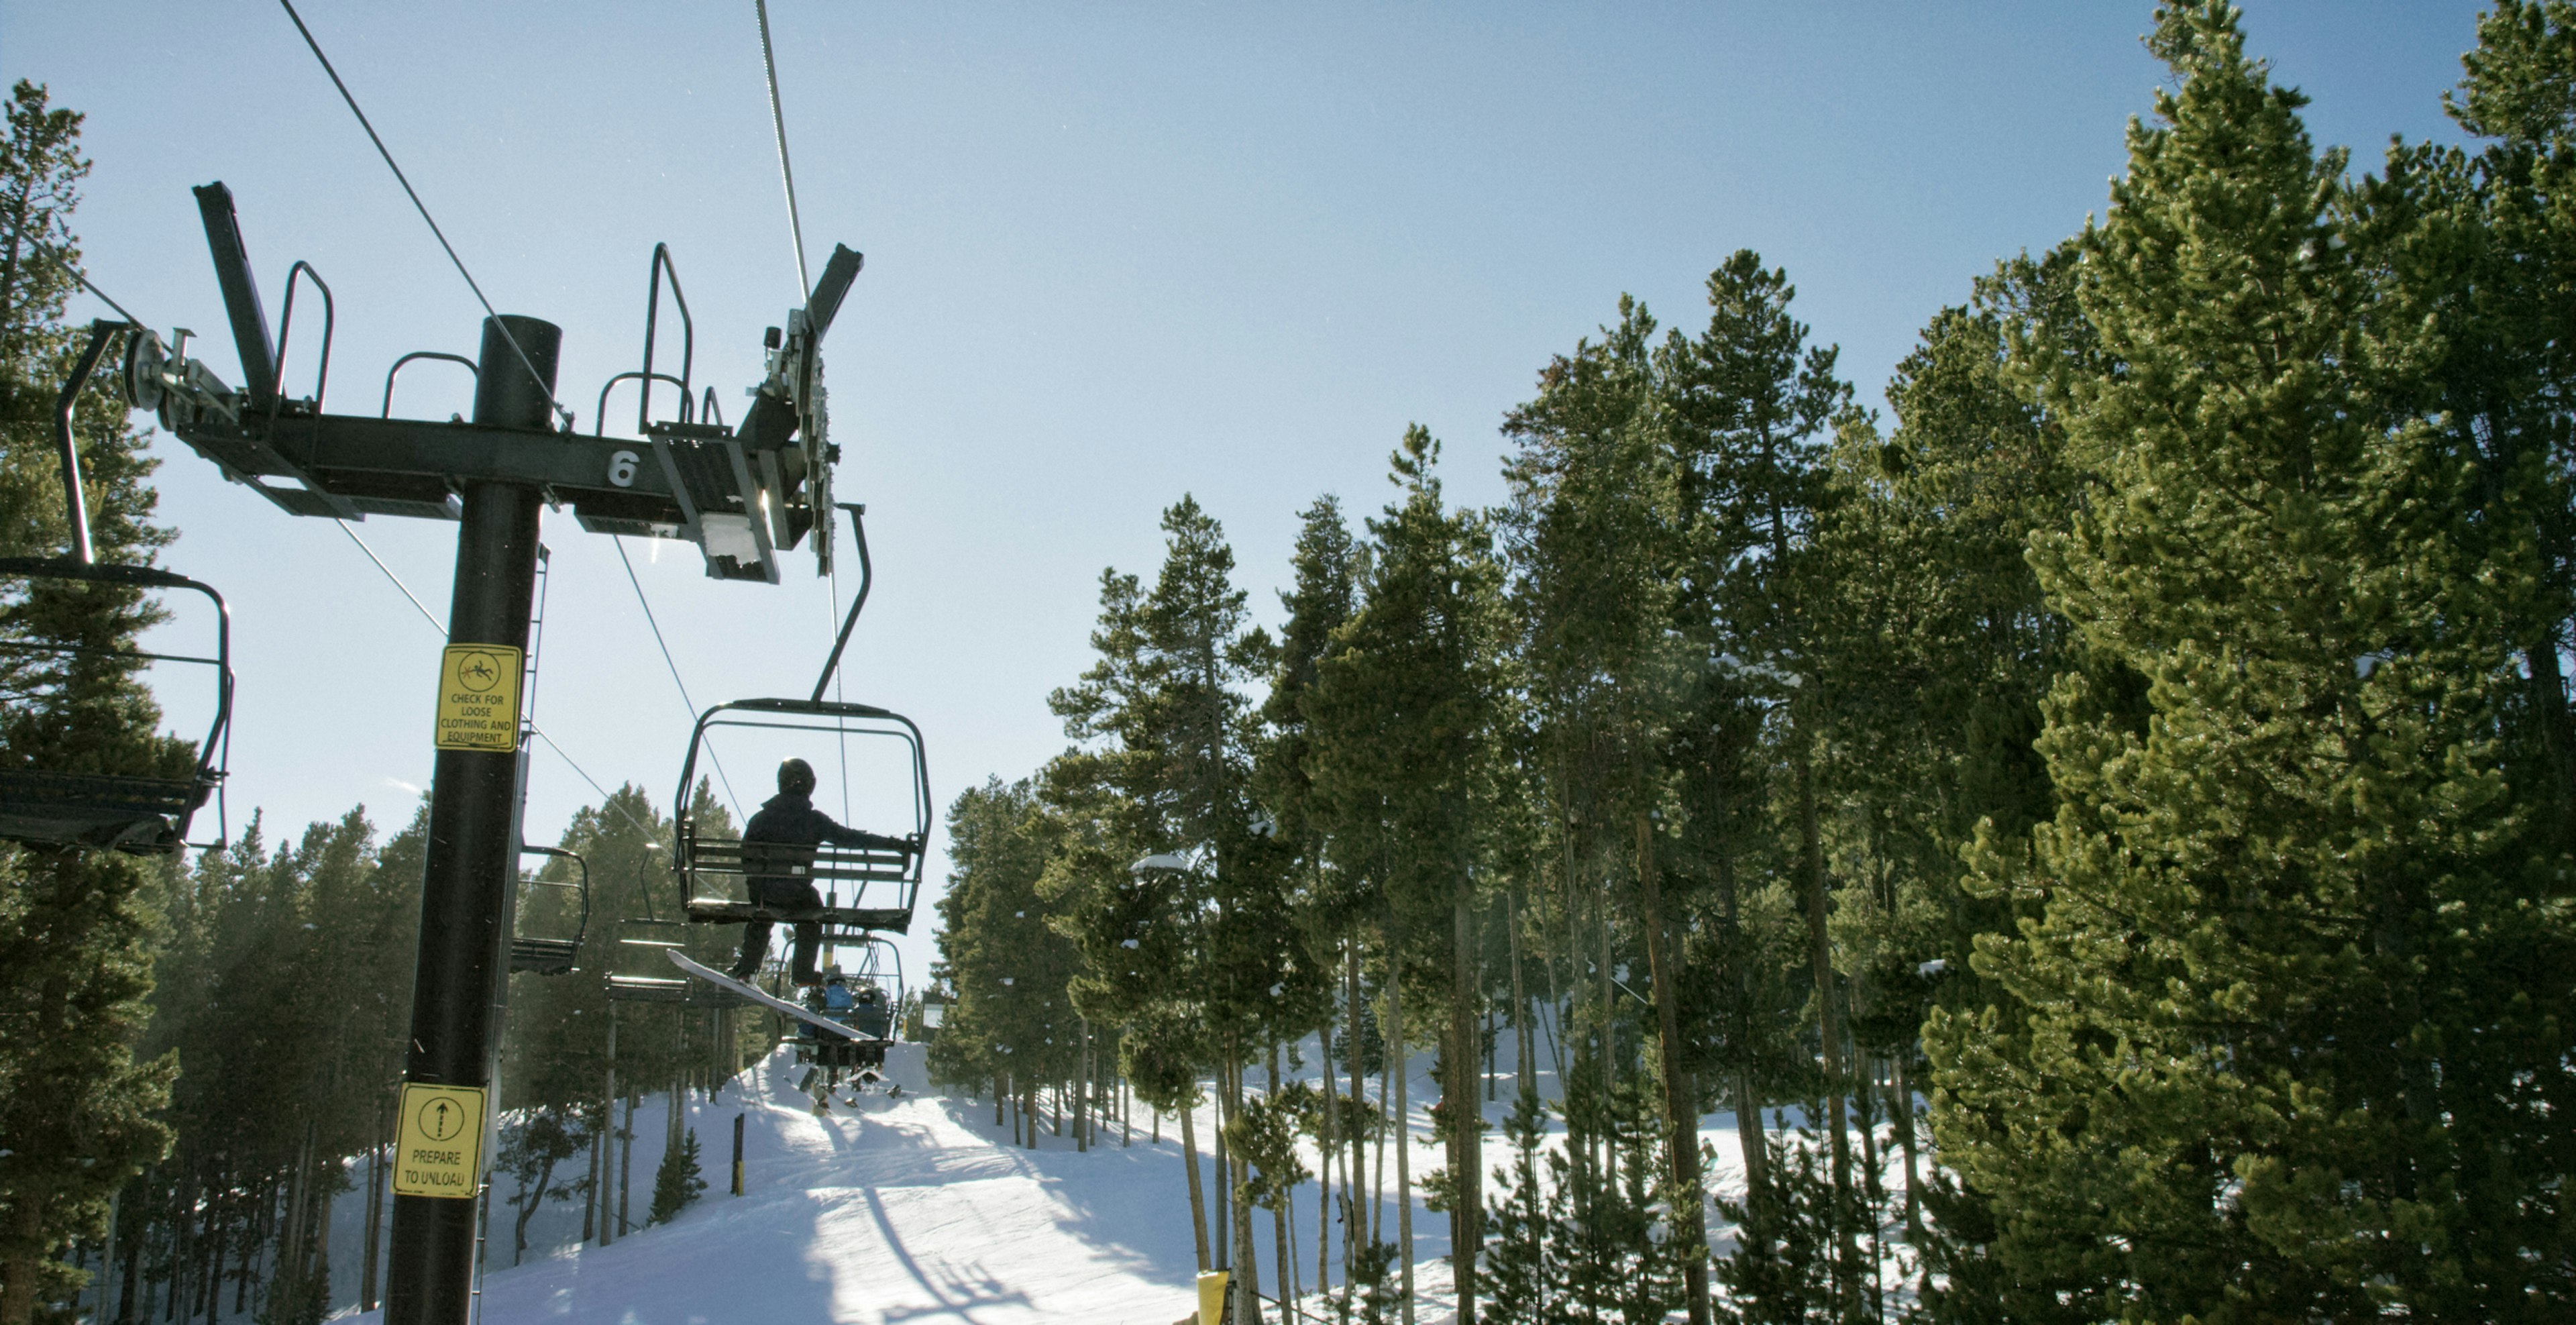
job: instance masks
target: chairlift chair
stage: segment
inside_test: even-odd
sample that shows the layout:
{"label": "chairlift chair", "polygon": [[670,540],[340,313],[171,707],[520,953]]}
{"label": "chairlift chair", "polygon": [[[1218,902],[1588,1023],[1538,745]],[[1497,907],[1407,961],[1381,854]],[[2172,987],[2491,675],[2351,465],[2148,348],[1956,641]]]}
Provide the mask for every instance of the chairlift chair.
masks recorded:
{"label": "chairlift chair", "polygon": [[749,1006],[750,1002],[731,992],[682,976],[666,954],[686,947],[687,921],[647,917],[618,920],[606,995],[613,1002],[669,1003],[694,1008],[720,1009]]}
{"label": "chairlift chair", "polygon": [[[789,699],[745,699],[713,706],[698,721],[679,781],[675,863],[687,894],[686,915],[695,922],[735,924],[758,920],[822,923],[826,943],[855,943],[875,931],[907,932],[914,910],[931,812],[923,742],[916,726],[904,716],[867,704]],[[791,847],[743,840],[739,834],[711,835],[691,805],[690,792],[710,737],[731,727],[807,732],[835,741],[850,738],[895,741],[907,765],[913,808],[909,847],[898,849],[827,844]],[[833,901],[817,909],[764,907],[748,900],[748,877],[755,875],[806,878]]]}
{"label": "chairlift chair", "polygon": [[576,853],[561,848],[521,844],[521,855],[536,855],[572,861],[578,873],[578,882],[536,879],[531,881],[559,888],[577,888],[579,899],[579,916],[571,938],[514,935],[510,949],[510,971],[556,976],[572,972],[586,936],[591,902],[590,881],[585,858]]}
{"label": "chairlift chair", "polygon": [[651,918],[618,921],[616,947],[608,982],[608,998],[619,1001],[688,1002],[695,982],[679,974],[665,954],[685,947],[686,931],[683,921]]}
{"label": "chairlift chair", "polygon": [[860,942],[861,951],[856,970],[840,974],[854,996],[854,1006],[845,1010],[829,1010],[819,989],[808,994],[808,1006],[861,1034],[859,1039],[828,1034],[809,1024],[800,1024],[795,1042],[796,1061],[828,1070],[835,1085],[841,1070],[863,1070],[881,1068],[887,1047],[897,1041],[904,986],[899,952],[889,940],[868,937]]}
{"label": "chairlift chair", "polygon": [[66,558],[0,558],[0,578],[184,590],[204,595],[215,610],[215,650],[211,657],[15,640],[0,641],[0,652],[65,656],[110,656],[144,662],[171,662],[212,668],[215,686],[213,716],[198,747],[195,768],[181,777],[153,769],[52,769],[29,766],[0,768],[0,839],[53,849],[110,849],[138,855],[172,854],[183,848],[192,817],[223,785],[234,685],[230,664],[228,607],[219,592],[202,582],[155,567],[97,562],[94,558],[71,423],[74,406],[113,337],[135,329],[123,322],[102,320],[92,323],[89,339],[56,403],[54,419],[72,546]]}
{"label": "chairlift chair", "polygon": [[[932,810],[923,738],[912,720],[880,706],[824,699],[870,591],[873,575],[860,505],[848,505],[861,569],[860,584],[813,692],[807,699],[761,698],[722,703],[703,712],[695,726],[677,785],[674,865],[684,893],[684,914],[698,923],[819,922],[825,945],[863,943],[875,932],[908,933],[919,886]],[[711,738],[728,731],[810,732],[818,749],[827,737],[843,749],[892,741],[899,748],[910,805],[910,834],[902,850],[825,844],[809,847],[744,841],[740,835],[710,834],[694,808],[692,792],[703,755],[713,762]],[[771,908],[750,902],[748,880],[752,876],[806,878],[826,900],[821,908]],[[882,833],[893,825],[863,825]]]}

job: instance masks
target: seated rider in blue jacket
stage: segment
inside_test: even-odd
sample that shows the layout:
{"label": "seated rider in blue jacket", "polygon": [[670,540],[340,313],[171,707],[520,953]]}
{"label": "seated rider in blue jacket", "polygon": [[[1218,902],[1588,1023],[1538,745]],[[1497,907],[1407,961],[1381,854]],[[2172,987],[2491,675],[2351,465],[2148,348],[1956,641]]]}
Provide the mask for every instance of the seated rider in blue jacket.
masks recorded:
{"label": "seated rider in blue jacket", "polygon": [[[800,867],[811,864],[814,846],[825,843],[907,852],[917,849],[911,841],[844,827],[813,807],[810,797],[817,780],[808,762],[793,757],[780,764],[777,777],[780,791],[750,818],[743,835],[747,888],[752,905],[773,909],[820,909],[824,902]],[[820,944],[820,925],[812,920],[795,921],[792,977],[799,986],[822,982],[814,967]],[[731,973],[735,979],[749,979],[767,953],[773,922],[761,918],[747,923],[742,948]]]}

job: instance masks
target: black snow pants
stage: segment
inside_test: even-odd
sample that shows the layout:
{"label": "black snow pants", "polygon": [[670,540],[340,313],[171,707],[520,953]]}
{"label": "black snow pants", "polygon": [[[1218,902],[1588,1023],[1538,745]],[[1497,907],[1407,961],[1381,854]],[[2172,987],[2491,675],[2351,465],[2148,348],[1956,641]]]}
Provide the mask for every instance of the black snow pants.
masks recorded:
{"label": "black snow pants", "polygon": [[[818,910],[824,905],[810,880],[779,876],[753,876],[746,882],[749,899],[756,906],[778,909],[808,908]],[[794,943],[790,978],[803,985],[819,981],[815,965],[820,946],[820,923],[808,920],[793,923]],[[741,951],[731,974],[738,979],[750,979],[766,956],[774,923],[764,919],[746,923]]]}

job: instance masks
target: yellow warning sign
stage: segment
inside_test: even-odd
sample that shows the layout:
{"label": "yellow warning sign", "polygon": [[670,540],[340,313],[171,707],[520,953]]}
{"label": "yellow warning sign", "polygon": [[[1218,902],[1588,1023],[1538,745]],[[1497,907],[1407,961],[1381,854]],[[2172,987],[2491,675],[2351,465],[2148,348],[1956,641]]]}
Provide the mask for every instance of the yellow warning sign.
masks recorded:
{"label": "yellow warning sign", "polygon": [[516,647],[489,644],[448,645],[442,662],[435,745],[442,749],[512,752],[517,748],[520,709],[521,653]]}
{"label": "yellow warning sign", "polygon": [[469,1199],[475,1195],[479,1179],[486,1091],[482,1088],[403,1083],[393,1187],[398,1195]]}

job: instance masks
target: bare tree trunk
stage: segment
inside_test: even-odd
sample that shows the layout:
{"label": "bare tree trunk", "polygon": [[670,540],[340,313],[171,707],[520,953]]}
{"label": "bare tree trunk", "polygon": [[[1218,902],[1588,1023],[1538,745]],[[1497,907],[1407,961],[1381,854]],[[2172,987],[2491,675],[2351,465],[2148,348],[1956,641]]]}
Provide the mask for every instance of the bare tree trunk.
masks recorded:
{"label": "bare tree trunk", "polygon": [[1869,1055],[1860,1054],[1853,1070],[1853,1084],[1860,1116],[1858,1131],[1862,1162],[1857,1186],[1872,1235],[1865,1263],[1870,1277],[1869,1290],[1873,1314],[1883,1319],[1882,1245],[1883,1241],[1881,1211],[1876,1198],[1883,1189],[1883,1167],[1878,1149],[1875,1125],[1868,1106],[1877,1086],[1875,1064]]}
{"label": "bare tree trunk", "polygon": [[608,1023],[602,1122],[608,1133],[600,1142],[602,1149],[593,1186],[594,1192],[593,1202],[599,1213],[599,1243],[604,1246],[613,1244],[621,1232],[609,1219],[610,1169],[616,1158],[618,1145],[617,1021],[617,1003],[608,1004]]}
{"label": "bare tree trunk", "polygon": [[1844,1093],[1844,1057],[1841,1022],[1835,992],[1827,898],[1812,768],[1806,733],[1800,731],[1792,739],[1794,784],[1799,820],[1800,868],[1810,942],[1812,973],[1818,1007],[1822,1062],[1831,1139],[1833,1184],[1837,1200],[1834,1221],[1839,1260],[1834,1278],[1845,1302],[1855,1301],[1858,1249],[1853,1231],[1840,1214],[1850,1200],[1852,1177]]}
{"label": "bare tree trunk", "polygon": [[1891,1108],[1904,1160],[1906,1183],[1905,1210],[1909,1243],[1919,1247],[1924,1239],[1920,1217],[1918,1157],[1910,1086],[1905,1054],[1901,1051],[1891,1064]]}
{"label": "bare tree trunk", "polygon": [[1401,934],[1393,934],[1388,941],[1389,1044],[1388,1058],[1394,1089],[1392,1128],[1396,1151],[1398,1243],[1401,1267],[1402,1325],[1415,1325],[1414,1245],[1411,1214],[1409,1110],[1407,1100],[1409,1071],[1405,1053],[1405,1033],[1401,1003]]}
{"label": "bare tree trunk", "polygon": [[210,1202],[208,1216],[212,1236],[207,1245],[205,1268],[202,1273],[201,1298],[207,1325],[213,1325],[221,1309],[220,1297],[227,1240],[230,1229],[220,1218],[220,1203]]}
{"label": "bare tree trunk", "polygon": [[235,1294],[233,1314],[239,1315],[248,1310],[253,1261],[261,1245],[269,1215],[274,1207],[275,1195],[272,1182],[262,1182],[259,1187],[259,1204],[252,1213],[247,1211],[234,1278]]}
{"label": "bare tree trunk", "polygon": [[617,1219],[618,1235],[622,1238],[632,1230],[629,1219],[634,1132],[634,1118],[638,1101],[631,1085],[624,1101],[624,1120],[619,1132],[619,1166]]}
{"label": "bare tree trunk", "polygon": [[[1715,865],[1731,977],[1736,999],[1733,1015],[1739,1034],[1750,1025],[1752,986],[1743,951],[1738,897],[1730,843],[1724,833],[1727,811],[1720,791],[1712,816],[1720,826]],[[1734,1082],[1734,1112],[1747,1183],[1747,1200],[1752,1201],[1768,1188],[1768,1156],[1761,1115],[1761,1103],[1749,1068],[1737,1071]]]}
{"label": "bare tree trunk", "polygon": [[595,1132],[590,1139],[587,1160],[588,1173],[585,1183],[581,1243],[586,1246],[597,1238],[599,1230],[598,1217],[603,1189],[602,1175],[603,1139]]}
{"label": "bare tree trunk", "polygon": [[[126,1221],[132,1228],[120,1266],[120,1284],[117,1298],[118,1310],[113,1319],[120,1325],[137,1325],[149,1319],[152,1304],[147,1294],[143,1299],[143,1309],[139,1314],[135,1309],[138,1292],[145,1290],[142,1276],[143,1262],[148,1245],[150,1206],[139,1201],[136,1214]],[[155,1184],[148,1180],[137,1192],[140,1198],[152,1191]]]}
{"label": "bare tree trunk", "polygon": [[1195,1141],[1194,1110],[1185,1100],[1180,1112],[1180,1136],[1186,1162],[1187,1183],[1198,1269],[1203,1274],[1212,1268],[1208,1218]]}
{"label": "bare tree trunk", "polygon": [[1706,1259],[1705,1201],[1700,1183],[1696,1092],[1682,1063],[1675,986],[1650,817],[1643,809],[1636,812],[1637,866],[1644,908],[1644,931],[1660,1034],[1662,1072],[1674,1191],[1669,1201],[1676,1234],[1683,1242],[1686,1303],[1690,1325],[1710,1325],[1710,1308]]}
{"label": "bare tree trunk", "polygon": [[[1365,1086],[1359,942],[1355,935],[1345,942],[1346,1021],[1347,1025],[1346,1054],[1350,1084],[1350,1098],[1355,1107],[1365,1102]],[[1352,1128],[1348,1189],[1349,1212],[1345,1230],[1345,1279],[1370,1241],[1371,1210],[1363,1206],[1358,1197],[1369,1168],[1365,1137],[1357,1127]]]}
{"label": "bare tree trunk", "polygon": [[1534,1045],[1529,1024],[1529,1003],[1524,983],[1520,936],[1524,904],[1522,885],[1517,880],[1512,884],[1506,903],[1506,926],[1513,1005],[1511,1022],[1515,1037],[1516,1092],[1534,1089]]}
{"label": "bare tree trunk", "polygon": [[41,1194],[22,1195],[8,1213],[11,1247],[5,1258],[0,1258],[0,1325],[23,1325],[32,1320],[37,1303],[38,1281],[37,1267],[44,1259],[44,1217],[48,1208]]}
{"label": "bare tree trunk", "polygon": [[[1229,1180],[1227,1195],[1234,1275],[1231,1282],[1237,1290],[1236,1325],[1260,1325],[1259,1302],[1260,1283],[1258,1262],[1253,1239],[1251,1208],[1241,1195],[1250,1178],[1248,1159],[1235,1147],[1223,1169]],[[1240,1115],[1242,1106],[1244,1064],[1238,1047],[1229,1045],[1224,1072],[1227,1104],[1226,1121]]]}
{"label": "bare tree trunk", "polygon": [[1315,1287],[1320,1294],[1329,1290],[1330,1225],[1333,1206],[1333,1165],[1340,1153],[1337,1124],[1340,1107],[1337,1084],[1331,1058],[1331,1019],[1328,1011],[1319,1033],[1319,1109],[1318,1194],[1319,1218],[1316,1248],[1318,1257]]}
{"label": "bare tree trunk", "polygon": [[363,1224],[366,1243],[362,1256],[360,1296],[360,1311],[373,1311],[378,1305],[379,1270],[382,1235],[384,1157],[383,1153],[384,1111],[380,1093],[374,1142],[368,1153],[367,1208]]}
{"label": "bare tree trunk", "polygon": [[1475,932],[1468,887],[1463,877],[1453,896],[1453,936],[1449,1068],[1444,1088],[1451,1133],[1450,1157],[1453,1199],[1449,1213],[1457,1325],[1476,1325],[1477,1259],[1481,1248],[1481,1111],[1476,1085],[1477,1045]]}
{"label": "bare tree trunk", "polygon": [[310,1254],[306,1263],[308,1272],[320,1275],[320,1293],[327,1309],[330,1299],[330,1244],[331,1222],[329,1215],[329,1198],[326,1194],[320,1200],[318,1216],[315,1220]]}
{"label": "bare tree trunk", "polygon": [[[1292,1281],[1294,1266],[1289,1249],[1289,1227],[1293,1219],[1293,1187],[1284,1184],[1271,1211],[1275,1245],[1274,1264],[1278,1277],[1273,1289],[1289,1319],[1294,1320]],[[1266,1065],[1268,1091],[1274,1102],[1280,1089],[1280,1054],[1278,1045],[1274,1040],[1269,1046]]]}

